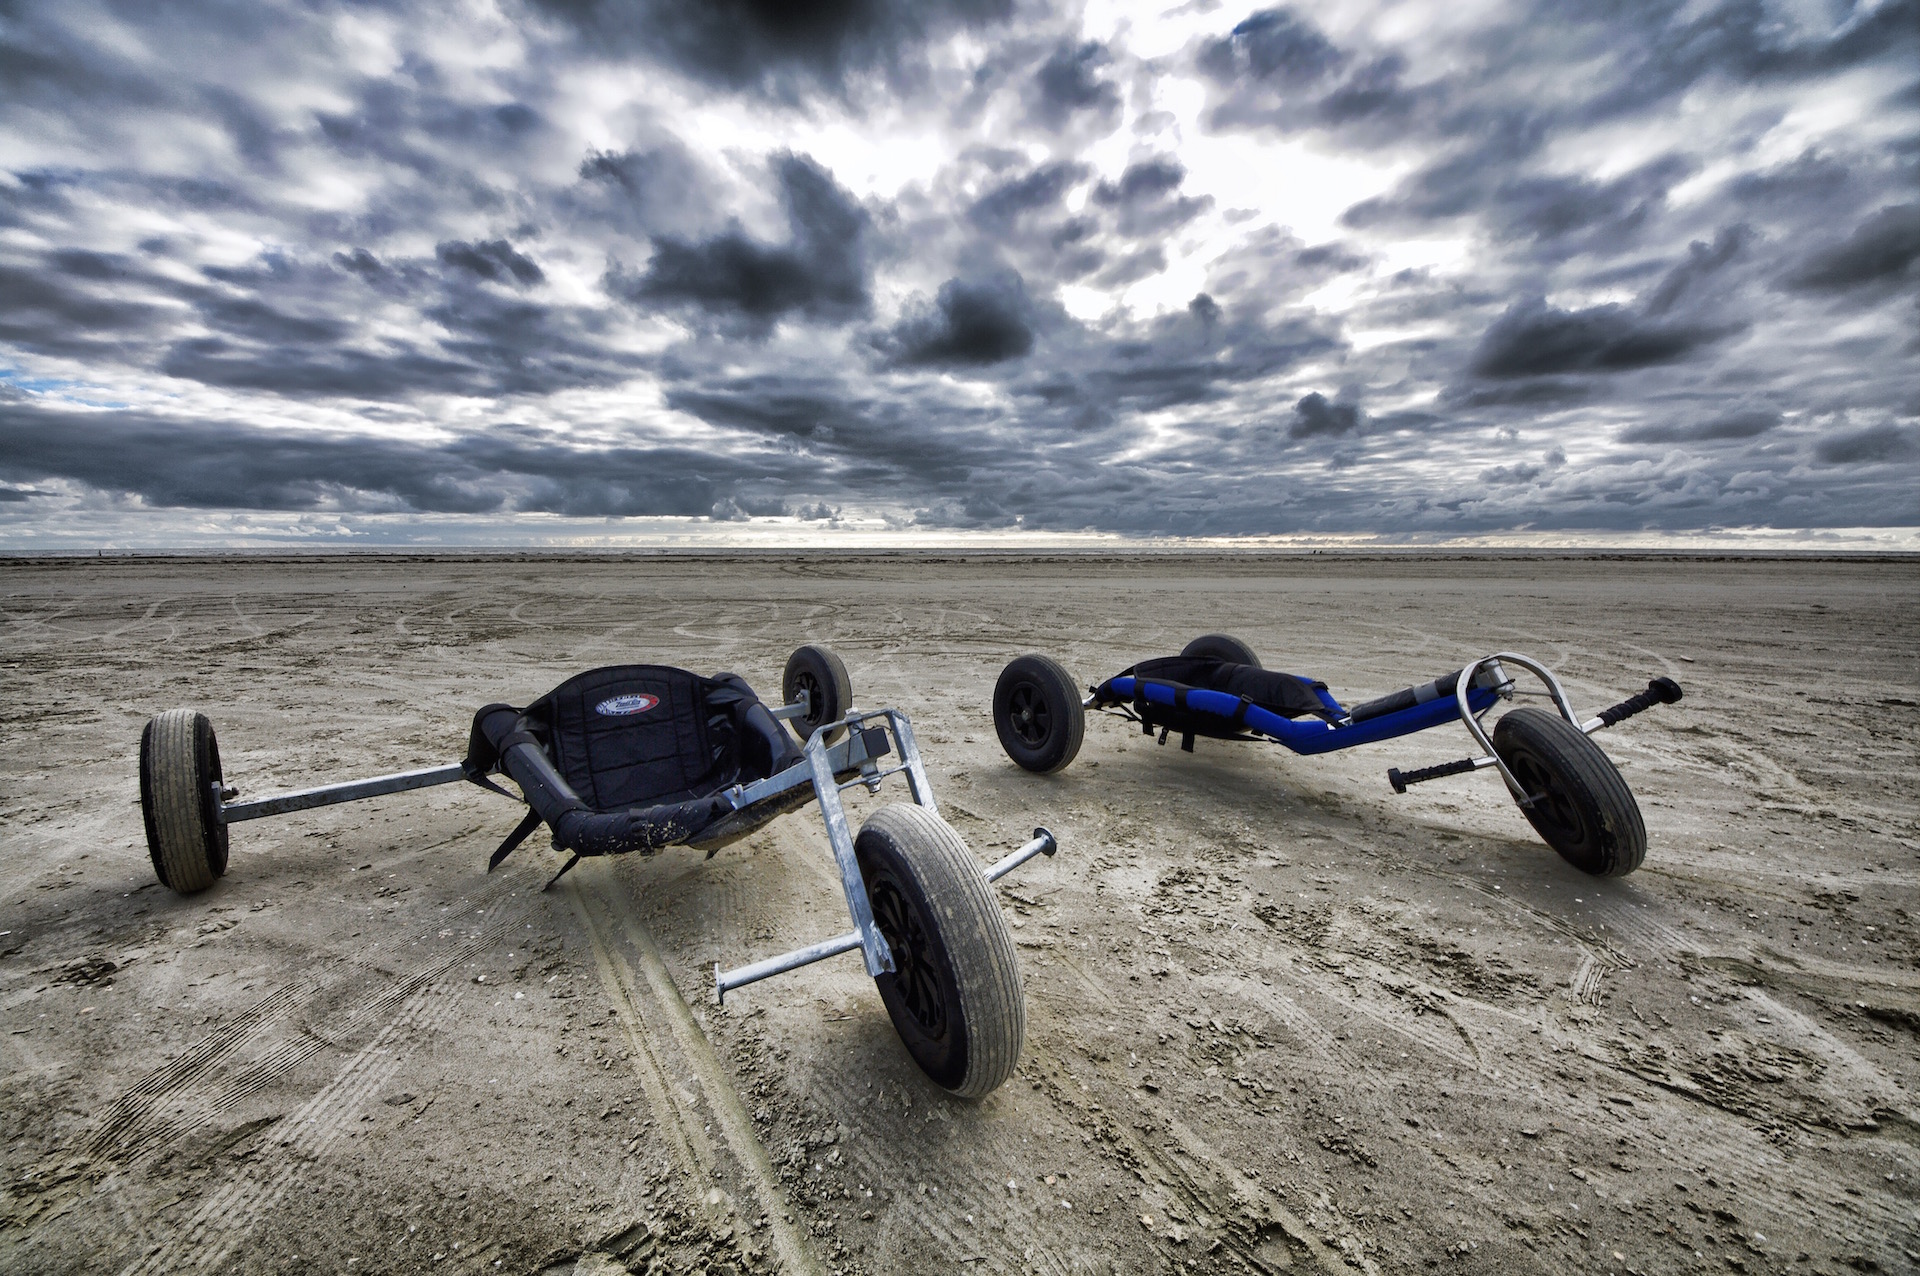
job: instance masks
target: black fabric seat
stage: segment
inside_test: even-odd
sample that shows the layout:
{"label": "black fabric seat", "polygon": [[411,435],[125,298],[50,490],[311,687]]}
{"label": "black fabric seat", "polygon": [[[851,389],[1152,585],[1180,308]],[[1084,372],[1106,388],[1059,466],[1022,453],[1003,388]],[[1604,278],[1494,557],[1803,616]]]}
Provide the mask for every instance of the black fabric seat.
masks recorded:
{"label": "black fabric seat", "polygon": [[[1183,747],[1190,747],[1190,737],[1235,738],[1246,734],[1242,715],[1224,715],[1186,707],[1184,691],[1191,689],[1221,692],[1288,719],[1311,715],[1331,721],[1339,717],[1317,695],[1327,684],[1276,671],[1203,656],[1177,656],[1140,661],[1094,689],[1094,707],[1129,705],[1147,729],[1162,726],[1183,735]],[[1147,682],[1172,687],[1177,695],[1175,705],[1148,703],[1143,688]],[[1134,678],[1133,694],[1120,695],[1112,687],[1117,678]]]}
{"label": "black fabric seat", "polygon": [[531,730],[541,736],[558,770],[581,800],[597,812],[616,811],[701,797],[739,782],[766,778],[801,758],[798,748],[766,711],[749,685],[733,673],[707,678],[668,666],[620,666],[592,670],[567,680],[522,713]]}
{"label": "black fabric seat", "polygon": [[518,783],[532,811],[492,859],[496,866],[539,821],[551,826],[556,846],[581,856],[646,851],[692,839],[736,810],[720,793],[734,785],[769,778],[805,760],[799,745],[741,677],[723,673],[708,678],[669,666],[629,665],[595,669],[575,676],[524,708],[492,703],[476,713],[463,766],[469,779],[492,786],[486,776],[498,766]]}

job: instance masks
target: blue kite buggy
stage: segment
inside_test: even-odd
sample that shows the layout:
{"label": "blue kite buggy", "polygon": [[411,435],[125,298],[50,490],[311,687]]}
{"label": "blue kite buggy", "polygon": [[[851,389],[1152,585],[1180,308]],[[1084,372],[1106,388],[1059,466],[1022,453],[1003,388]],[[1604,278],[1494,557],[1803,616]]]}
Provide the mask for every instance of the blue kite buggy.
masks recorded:
{"label": "blue kite buggy", "polygon": [[[1124,717],[1164,743],[1178,733],[1182,749],[1192,751],[1195,738],[1276,742],[1298,754],[1317,754],[1395,738],[1459,720],[1481,750],[1476,756],[1412,771],[1388,770],[1388,779],[1398,794],[1412,784],[1489,767],[1497,769],[1521,811],[1539,835],[1578,870],[1598,876],[1622,877],[1642,865],[1648,844],[1641,813],[1623,777],[1589,735],[1654,706],[1681,700],[1681,687],[1670,678],[1654,678],[1646,690],[1583,722],[1557,679],[1543,664],[1523,655],[1504,651],[1475,660],[1457,672],[1350,708],[1340,705],[1323,682],[1264,669],[1249,645],[1226,634],[1195,638],[1178,656],[1142,661],[1082,693],[1066,668],[1044,655],[1026,654],[1008,663],[997,681],[992,706],[997,735],[1009,758],[1028,771],[1045,774],[1066,768],[1081,747],[1087,708]],[[1558,713],[1527,705],[1509,710],[1487,730],[1481,719],[1495,704],[1519,694],[1548,697]],[[1516,691],[1508,666],[1526,670],[1544,683],[1545,691]]]}

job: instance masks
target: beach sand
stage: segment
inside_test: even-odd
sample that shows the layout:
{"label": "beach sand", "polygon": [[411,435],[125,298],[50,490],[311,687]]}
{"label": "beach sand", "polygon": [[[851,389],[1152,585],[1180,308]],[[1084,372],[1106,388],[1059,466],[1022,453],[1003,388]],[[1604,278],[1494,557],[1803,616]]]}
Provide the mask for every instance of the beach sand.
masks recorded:
{"label": "beach sand", "polygon": [[[0,1268],[10,1272],[583,1272],[1906,1271],[1920,1265],[1920,766],[1920,562],[1401,554],[1397,556],[353,557],[0,560],[5,723],[0,760],[0,1041],[4,1047]],[[982,1102],[949,1099],[913,1068],[853,954],[712,1001],[712,972],[845,930],[848,918],[813,806],[708,859],[687,850],[587,862],[543,893],[560,860],[537,835],[490,876],[484,866],[519,808],[464,783],[233,826],[231,869],[209,892],[180,898],[154,882],[138,810],[137,745],[147,716],[180,705],[209,713],[241,797],[457,760],[479,704],[528,701],[582,668],[635,661],[739,672],[773,700],[787,653],[811,641],[844,655],[860,705],[910,713],[943,813],[984,862],[1049,825],[1062,849],[1000,883],[1026,985],[1027,1044],[1015,1077]],[[1587,715],[1669,674],[1687,697],[1598,736],[1637,794],[1651,840],[1645,867],[1620,881],[1583,877],[1537,839],[1489,772],[1391,792],[1384,773],[1465,756],[1458,727],[1320,757],[1202,739],[1190,755],[1096,715],[1073,767],[1035,778],[1004,758],[988,713],[994,677],[1019,652],[1053,654],[1085,684],[1213,630],[1240,635],[1273,667],[1323,678],[1349,704],[1511,649],[1548,662]],[[906,794],[900,781],[848,797],[854,819]]]}

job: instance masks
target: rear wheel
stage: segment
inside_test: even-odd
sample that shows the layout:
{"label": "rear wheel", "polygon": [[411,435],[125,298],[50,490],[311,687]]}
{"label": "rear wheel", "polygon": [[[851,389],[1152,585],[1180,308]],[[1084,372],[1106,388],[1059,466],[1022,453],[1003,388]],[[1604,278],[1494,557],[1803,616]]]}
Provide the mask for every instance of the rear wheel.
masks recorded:
{"label": "rear wheel", "polygon": [[[806,645],[795,650],[788,659],[783,676],[783,702],[793,704],[803,690],[809,696],[809,710],[805,716],[792,720],[803,741],[815,734],[824,724],[837,721],[851,709],[852,691],[850,677],[843,662],[837,654],[824,645]],[[826,736],[824,742],[831,745],[845,732],[837,727]]]}
{"label": "rear wheel", "polygon": [[160,883],[181,894],[203,891],[227,870],[229,830],[215,818],[214,790],[223,778],[214,730],[207,716],[188,709],[166,711],[152,718],[143,731],[140,756],[141,803],[151,861]]}
{"label": "rear wheel", "polygon": [[1577,869],[1596,876],[1621,877],[1641,866],[1647,849],[1646,829],[1635,799],[1616,767],[1589,737],[1557,715],[1538,708],[1524,707],[1507,712],[1495,725],[1492,737],[1496,752],[1534,802],[1522,806],[1522,812],[1543,839]]}
{"label": "rear wheel", "polygon": [[1084,710],[1072,675],[1059,663],[1043,655],[1029,654],[1016,658],[1003,669],[993,693],[992,710],[997,734],[1007,755],[1025,770],[1045,774],[1065,768],[1076,756],[1084,736]]}
{"label": "rear wheel", "polygon": [[938,1085],[960,1097],[979,1099],[1012,1075],[1024,1037],[1024,997],[1011,933],[984,873],[957,833],[935,814],[915,805],[895,804],[880,808],[864,824],[854,845],[875,920],[892,953],[896,970],[877,976],[875,983],[899,1036],[918,1066]]}
{"label": "rear wheel", "polygon": [[1257,668],[1261,667],[1258,657],[1246,643],[1232,636],[1223,634],[1208,634],[1197,638],[1187,644],[1180,654],[1184,657],[1206,657]]}

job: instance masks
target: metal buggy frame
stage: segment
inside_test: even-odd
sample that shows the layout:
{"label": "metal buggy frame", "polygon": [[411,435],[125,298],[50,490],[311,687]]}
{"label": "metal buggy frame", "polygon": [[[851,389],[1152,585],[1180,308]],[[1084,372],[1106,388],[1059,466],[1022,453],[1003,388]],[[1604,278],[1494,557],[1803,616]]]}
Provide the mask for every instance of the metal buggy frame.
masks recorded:
{"label": "metal buggy frame", "polygon": [[[941,817],[909,718],[898,709],[842,709],[851,692],[843,664],[823,647],[797,650],[823,655],[822,679],[787,677],[788,704],[766,710],[774,720],[802,726],[799,758],[768,776],[735,783],[709,795],[729,810],[694,835],[668,842],[713,852],[812,799],[818,803],[853,928],[845,933],[731,969],[714,964],[714,997],[857,948],[911,1054],[935,1081],[965,1098],[986,1094],[1011,1073],[1024,1031],[1024,1007],[1012,940],[988,886],[1040,855],[1054,856],[1059,842],[1044,826],[1019,848],[983,869]],[[310,787],[247,801],[224,779],[213,729],[205,715],[181,708],[157,715],[147,726],[141,749],[142,804],[154,868],[162,883],[185,895],[205,889],[228,868],[228,831],[234,824],[468,780],[512,797],[473,768],[471,760]],[[521,743],[519,758],[502,757],[489,773],[512,777],[530,799],[541,783],[574,797],[539,746]],[[911,802],[881,807],[855,835],[840,794],[857,786],[876,794],[892,776],[904,776]],[[495,854],[489,872],[520,839],[515,835]],[[578,853],[546,886],[550,887],[578,861]],[[876,899],[891,912],[876,918]]]}

